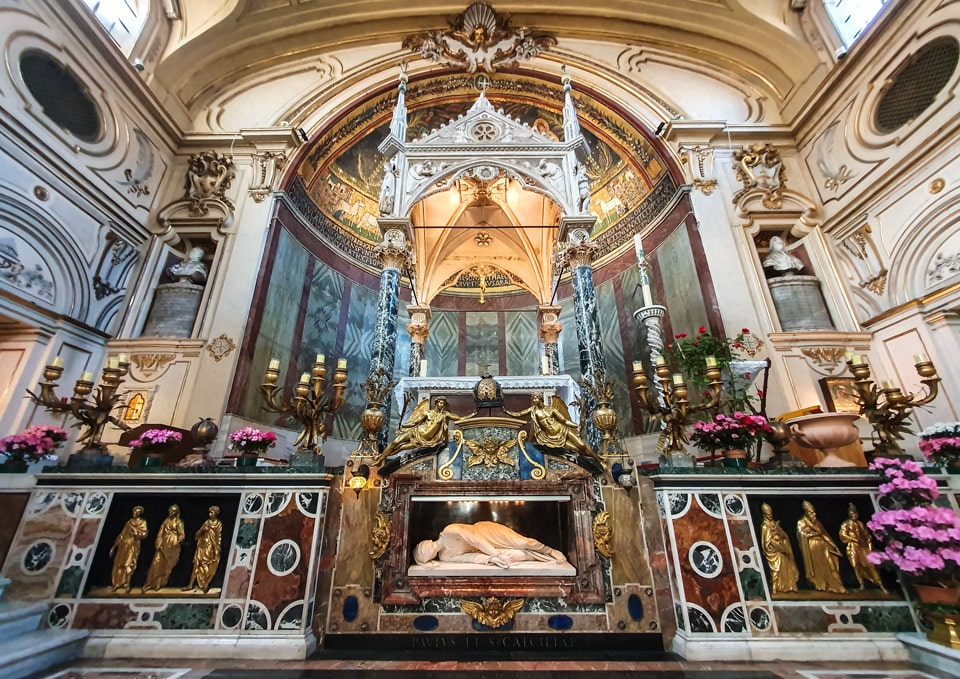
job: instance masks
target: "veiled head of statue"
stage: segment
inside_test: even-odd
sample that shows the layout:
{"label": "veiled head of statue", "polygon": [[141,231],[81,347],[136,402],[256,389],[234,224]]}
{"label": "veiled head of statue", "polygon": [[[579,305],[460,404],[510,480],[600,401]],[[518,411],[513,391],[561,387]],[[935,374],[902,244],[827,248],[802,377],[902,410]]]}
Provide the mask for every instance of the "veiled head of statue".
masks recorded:
{"label": "veiled head of statue", "polygon": [[439,554],[439,545],[436,541],[430,540],[424,540],[417,544],[414,549],[414,560],[419,564],[425,564],[433,560]]}

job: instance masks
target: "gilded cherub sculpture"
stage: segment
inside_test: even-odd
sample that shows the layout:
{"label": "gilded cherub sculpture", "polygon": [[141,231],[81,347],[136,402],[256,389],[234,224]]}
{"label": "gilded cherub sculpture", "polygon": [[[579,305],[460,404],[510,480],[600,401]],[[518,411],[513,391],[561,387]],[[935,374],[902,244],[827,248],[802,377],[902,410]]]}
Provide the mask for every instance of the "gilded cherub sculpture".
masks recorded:
{"label": "gilded cherub sculpture", "polygon": [[449,438],[449,421],[457,422],[472,417],[473,414],[466,416],[459,416],[449,411],[447,398],[440,396],[435,401],[432,409],[427,399],[422,400],[416,407],[408,420],[401,425],[399,433],[391,443],[387,445],[375,460],[375,464],[380,464],[388,458],[402,451],[421,448],[434,448],[445,444]]}
{"label": "gilded cherub sculpture", "polygon": [[536,392],[531,395],[531,406],[517,413],[503,409],[510,415],[516,417],[530,416],[531,432],[535,445],[549,449],[567,449],[589,458],[603,465],[605,461],[580,437],[577,424],[573,422],[563,400],[559,398],[553,398],[550,405],[546,405],[542,393]]}

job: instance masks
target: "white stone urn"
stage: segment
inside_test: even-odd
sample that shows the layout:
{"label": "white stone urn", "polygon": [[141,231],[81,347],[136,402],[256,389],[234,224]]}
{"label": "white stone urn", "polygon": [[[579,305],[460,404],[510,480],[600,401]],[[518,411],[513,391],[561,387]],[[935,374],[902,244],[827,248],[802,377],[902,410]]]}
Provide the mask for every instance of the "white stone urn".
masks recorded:
{"label": "white stone urn", "polygon": [[786,421],[795,440],[804,447],[818,449],[824,453],[825,457],[815,467],[855,467],[855,464],[839,457],[835,450],[850,444],[859,439],[859,431],[854,423],[859,418],[858,414],[830,412],[806,415],[790,419]]}

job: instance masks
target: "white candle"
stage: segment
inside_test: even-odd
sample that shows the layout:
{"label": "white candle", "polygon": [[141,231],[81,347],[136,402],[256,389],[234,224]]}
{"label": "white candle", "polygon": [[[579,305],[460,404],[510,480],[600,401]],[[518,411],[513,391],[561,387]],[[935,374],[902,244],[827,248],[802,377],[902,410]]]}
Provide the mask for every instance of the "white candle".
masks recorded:
{"label": "white candle", "polygon": [[707,368],[712,368],[717,366],[717,359],[713,356],[705,356],[705,364]]}
{"label": "white candle", "polygon": [[93,380],[93,373],[89,371],[84,371],[80,377],[80,381],[88,382],[92,382]]}
{"label": "white candle", "polygon": [[657,366],[661,366],[666,364],[665,358],[662,356],[657,356],[655,363]]}
{"label": "white candle", "polygon": [[302,372],[300,379],[300,383],[307,384],[309,384],[311,376],[310,373],[304,372],[303,374]]}
{"label": "white candle", "polygon": [[883,390],[891,390],[891,391],[895,389],[895,387],[892,381],[888,380],[884,380],[881,384]]}
{"label": "white candle", "polygon": [[633,361],[633,371],[636,373],[641,372],[643,369],[642,361]]}
{"label": "white candle", "polygon": [[921,354],[915,355],[914,358],[915,363],[918,364],[925,363],[930,361],[929,357],[926,354],[922,353]]}
{"label": "white candle", "polygon": [[672,377],[673,383],[676,385],[682,385],[684,384],[684,380],[683,375],[679,373],[675,373]]}
{"label": "white candle", "polygon": [[54,367],[58,367],[63,368],[64,364],[62,357],[58,356],[53,358],[50,364],[50,366]]}
{"label": "white candle", "polygon": [[645,307],[649,307],[653,305],[651,290],[649,284],[643,284],[642,289],[643,303]]}
{"label": "white candle", "polygon": [[129,358],[127,354],[125,353],[120,353],[117,357],[118,362],[122,364],[125,363],[129,363]]}
{"label": "white candle", "polygon": [[278,370],[280,366],[280,362],[279,359],[274,358],[269,360],[269,369],[274,370]]}
{"label": "white candle", "polygon": [[343,358],[339,358],[337,364],[337,368],[340,369],[346,369],[347,367],[347,359]]}
{"label": "white candle", "polygon": [[541,356],[541,374],[546,375],[550,375],[550,364],[549,357],[545,355]]}
{"label": "white candle", "polygon": [[113,357],[108,359],[107,368],[112,369],[117,369],[119,366],[119,362],[117,358]]}
{"label": "white candle", "polygon": [[419,377],[427,377],[428,363],[426,359],[422,359],[420,363],[419,370]]}
{"label": "white candle", "polygon": [[322,364],[326,363],[325,362],[325,355],[322,353],[317,353],[315,363]]}
{"label": "white candle", "polygon": [[860,365],[864,363],[864,361],[863,356],[856,354],[850,359],[850,363],[854,365]]}

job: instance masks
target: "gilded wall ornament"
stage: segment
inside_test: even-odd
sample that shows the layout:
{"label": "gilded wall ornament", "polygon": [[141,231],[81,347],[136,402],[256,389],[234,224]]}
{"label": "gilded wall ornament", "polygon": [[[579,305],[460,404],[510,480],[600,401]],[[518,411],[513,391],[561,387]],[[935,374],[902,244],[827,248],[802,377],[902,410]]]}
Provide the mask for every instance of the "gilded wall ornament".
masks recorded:
{"label": "gilded wall ornament", "polygon": [[379,511],[375,514],[374,521],[374,525],[371,532],[371,549],[369,553],[370,557],[375,560],[380,559],[386,552],[390,538],[390,522],[388,516],[384,513]]}
{"label": "gilded wall ornament", "polygon": [[806,347],[801,349],[801,353],[811,360],[815,364],[820,367],[829,368],[831,371],[837,367],[844,358],[847,351],[846,347]]}
{"label": "gilded wall ornament", "polygon": [[697,145],[693,147],[681,147],[680,161],[688,166],[693,186],[706,195],[711,195],[717,187],[718,182],[714,174],[714,153],[711,147],[703,147]]}
{"label": "gilded wall ornament", "polygon": [[887,281],[888,271],[884,269],[877,274],[865,280],[860,283],[861,287],[870,291],[879,296],[883,295]]}
{"label": "gilded wall ornament", "polygon": [[284,152],[266,151],[252,155],[253,169],[249,187],[249,192],[254,201],[258,203],[262,201],[273,192],[275,183],[279,178],[287,157]]}
{"label": "gilded wall ornament", "polygon": [[221,335],[213,339],[206,345],[206,349],[217,363],[231,353],[236,347],[235,342],[225,334]]}
{"label": "gilded wall ornament", "polygon": [[503,601],[495,597],[487,597],[480,603],[461,599],[461,609],[480,624],[493,629],[501,627],[513,619],[516,613],[522,609],[526,599],[515,599]]}
{"label": "gilded wall ornament", "polygon": [[131,363],[137,367],[141,374],[146,377],[150,377],[157,372],[162,370],[171,362],[176,358],[176,354],[148,353],[136,353],[130,355]]}
{"label": "gilded wall ornament", "polygon": [[209,211],[208,203],[218,200],[233,208],[232,202],[225,195],[235,177],[235,170],[232,157],[216,153],[211,150],[192,155],[189,160],[185,184],[185,198],[190,201],[190,209],[192,214],[196,216],[205,216]]}
{"label": "gilded wall ornament", "polygon": [[736,151],[734,155],[736,178],[743,184],[743,188],[732,197],[735,204],[742,196],[755,189],[763,193],[762,204],[769,209],[779,209],[782,204],[782,194],[785,187],[786,176],[781,156],[778,150],[769,144],[763,145],[758,144]]}
{"label": "gilded wall ornament", "polygon": [[490,469],[500,464],[511,466],[516,466],[517,462],[508,453],[517,442],[512,438],[505,441],[501,441],[493,437],[486,437],[480,441],[472,440],[464,440],[472,455],[467,460],[467,468],[483,464]]}
{"label": "gilded wall ornament", "polygon": [[594,518],[592,527],[594,543],[597,550],[601,555],[607,558],[611,558],[615,552],[613,541],[613,529],[610,521],[611,517],[608,511],[605,510],[598,513]]}
{"label": "gilded wall ornament", "polygon": [[479,70],[491,73],[499,67],[513,65],[520,61],[530,60],[557,44],[556,37],[524,27],[514,29],[510,26],[511,15],[499,15],[487,3],[474,3],[467,8],[464,13],[448,21],[449,29],[442,31],[431,31],[406,37],[403,42],[403,48],[419,53],[422,58],[438,63],[464,67],[469,74]]}

